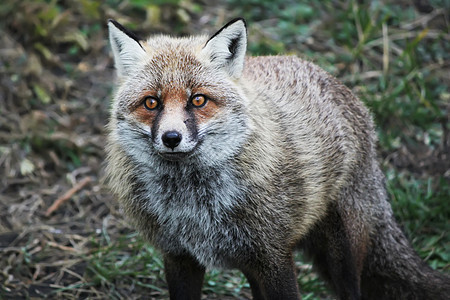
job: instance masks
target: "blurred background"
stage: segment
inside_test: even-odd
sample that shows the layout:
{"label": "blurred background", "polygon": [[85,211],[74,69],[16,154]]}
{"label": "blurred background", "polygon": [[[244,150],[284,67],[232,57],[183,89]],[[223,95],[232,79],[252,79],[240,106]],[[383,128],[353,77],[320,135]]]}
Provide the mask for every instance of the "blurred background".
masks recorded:
{"label": "blurred background", "polygon": [[[105,132],[114,80],[113,60],[107,39],[106,21],[110,18],[115,19],[142,37],[155,33],[168,33],[175,36],[203,33],[212,34],[228,21],[239,16],[245,17],[249,25],[249,55],[294,54],[314,62],[338,78],[358,95],[372,111],[378,127],[380,161],[387,177],[387,185],[396,216],[418,252],[432,267],[448,273],[450,257],[449,221],[450,217],[450,0],[355,1],[253,0],[153,0],[105,1],[3,0],[0,5],[0,299],[56,298],[61,299],[163,299],[168,297],[159,253],[144,242],[126,222],[116,202],[101,183],[105,141]],[[245,278],[239,272],[211,270],[205,278],[204,299],[248,299],[252,296]],[[332,299],[328,289],[299,254],[297,265],[303,299]]]}

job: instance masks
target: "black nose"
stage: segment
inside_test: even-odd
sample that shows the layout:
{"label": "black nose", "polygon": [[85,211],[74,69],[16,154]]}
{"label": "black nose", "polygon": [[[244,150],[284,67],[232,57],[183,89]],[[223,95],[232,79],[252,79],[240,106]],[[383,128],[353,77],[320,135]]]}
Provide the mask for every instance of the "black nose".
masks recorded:
{"label": "black nose", "polygon": [[172,150],[179,145],[182,139],[182,135],[179,132],[175,131],[167,131],[169,132],[165,132],[162,136],[162,141],[165,146],[172,149]]}

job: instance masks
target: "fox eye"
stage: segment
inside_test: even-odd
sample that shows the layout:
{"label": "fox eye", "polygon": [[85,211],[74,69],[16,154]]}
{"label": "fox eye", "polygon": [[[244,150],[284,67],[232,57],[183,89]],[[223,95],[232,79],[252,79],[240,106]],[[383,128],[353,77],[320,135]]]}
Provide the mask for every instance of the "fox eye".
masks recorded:
{"label": "fox eye", "polygon": [[145,108],[148,110],[154,110],[158,108],[159,106],[159,100],[157,98],[150,96],[146,96],[144,99],[143,103]]}
{"label": "fox eye", "polygon": [[202,107],[206,104],[208,100],[207,100],[206,96],[199,94],[195,95],[191,98],[191,103],[194,107],[198,108]]}

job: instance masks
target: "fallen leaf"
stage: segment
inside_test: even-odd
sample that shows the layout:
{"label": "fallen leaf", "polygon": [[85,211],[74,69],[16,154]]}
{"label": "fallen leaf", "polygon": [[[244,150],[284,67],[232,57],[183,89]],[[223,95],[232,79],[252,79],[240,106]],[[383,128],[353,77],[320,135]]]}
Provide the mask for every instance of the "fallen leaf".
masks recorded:
{"label": "fallen leaf", "polygon": [[35,170],[35,166],[34,165],[29,159],[25,158],[20,164],[20,173],[24,176],[30,174]]}

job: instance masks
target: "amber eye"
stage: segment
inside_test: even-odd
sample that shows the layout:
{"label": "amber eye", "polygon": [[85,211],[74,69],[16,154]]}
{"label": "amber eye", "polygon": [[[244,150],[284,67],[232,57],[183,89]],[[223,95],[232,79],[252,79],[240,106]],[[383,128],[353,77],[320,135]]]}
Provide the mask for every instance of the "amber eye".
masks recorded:
{"label": "amber eye", "polygon": [[191,102],[193,106],[198,108],[202,107],[207,103],[207,99],[206,96],[198,94],[199,95],[194,95],[191,100]]}
{"label": "amber eye", "polygon": [[150,96],[146,96],[143,103],[145,108],[148,110],[154,110],[159,107],[159,100],[157,98]]}

